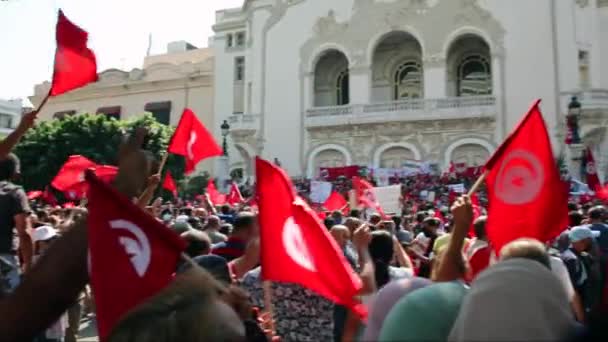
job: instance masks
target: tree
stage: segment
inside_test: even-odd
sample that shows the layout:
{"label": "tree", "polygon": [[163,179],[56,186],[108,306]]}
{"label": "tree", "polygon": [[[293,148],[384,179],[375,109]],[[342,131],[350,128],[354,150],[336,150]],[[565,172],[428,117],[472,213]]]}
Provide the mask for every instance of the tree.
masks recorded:
{"label": "tree", "polygon": [[[149,132],[144,147],[160,160],[166,149],[174,128],[158,123],[149,113],[130,120],[121,121],[102,115],[86,115],[69,116],[63,119],[43,122],[31,129],[16,147],[14,152],[18,155],[21,160],[22,183],[26,190],[44,189],[49,184],[70,155],[82,155],[99,164],[116,165],[117,148],[124,134],[132,132],[135,128],[143,126],[147,128]],[[177,181],[182,180],[184,173],[184,158],[170,154],[165,169],[169,169]]]}

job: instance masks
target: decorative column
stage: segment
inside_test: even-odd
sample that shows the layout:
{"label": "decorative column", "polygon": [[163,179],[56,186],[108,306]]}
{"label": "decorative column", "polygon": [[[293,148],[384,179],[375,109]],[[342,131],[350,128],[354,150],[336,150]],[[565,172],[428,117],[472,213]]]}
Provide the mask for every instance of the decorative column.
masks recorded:
{"label": "decorative column", "polygon": [[446,78],[447,70],[446,61],[442,54],[437,54],[424,58],[423,63],[424,87],[424,98],[433,99],[439,99],[447,97],[447,89]]}
{"label": "decorative column", "polygon": [[349,90],[350,104],[368,104],[371,100],[371,71],[370,66],[364,65],[357,65],[349,68],[349,84],[350,88]]}

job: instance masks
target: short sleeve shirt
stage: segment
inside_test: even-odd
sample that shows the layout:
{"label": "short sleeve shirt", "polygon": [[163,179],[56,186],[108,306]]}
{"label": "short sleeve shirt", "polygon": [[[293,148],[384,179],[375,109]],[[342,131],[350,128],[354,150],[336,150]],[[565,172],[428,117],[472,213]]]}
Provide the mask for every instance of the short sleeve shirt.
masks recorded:
{"label": "short sleeve shirt", "polygon": [[17,248],[15,236],[15,216],[19,214],[28,214],[30,209],[27,196],[21,187],[6,181],[2,181],[0,184],[0,254],[14,254]]}

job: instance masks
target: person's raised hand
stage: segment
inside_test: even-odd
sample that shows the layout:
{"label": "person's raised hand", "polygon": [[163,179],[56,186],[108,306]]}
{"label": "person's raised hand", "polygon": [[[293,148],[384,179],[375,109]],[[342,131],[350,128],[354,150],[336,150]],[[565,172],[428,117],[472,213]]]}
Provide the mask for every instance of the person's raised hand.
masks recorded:
{"label": "person's raised hand", "polygon": [[146,129],[141,127],[136,129],[135,133],[128,138],[123,140],[119,148],[118,157],[118,164],[119,170],[114,182],[115,188],[129,198],[136,197],[140,195],[144,188],[148,179],[152,172],[154,164],[151,155],[142,149],[143,142],[147,133]]}
{"label": "person's raised hand", "polygon": [[34,126],[38,113],[38,111],[33,111],[23,115],[18,127],[24,131],[28,130],[29,129]]}
{"label": "person's raised hand", "polygon": [[357,228],[354,233],[352,240],[354,245],[359,249],[367,249],[371,240],[371,232],[370,228],[368,224],[364,224]]}
{"label": "person's raised hand", "polygon": [[148,178],[148,185],[151,186],[156,186],[160,183],[161,179],[161,175],[157,173],[158,174],[154,174]]}
{"label": "person's raised hand", "polygon": [[455,224],[455,228],[460,227],[469,227],[471,224],[474,216],[473,211],[473,207],[469,196],[465,195],[457,199],[452,205],[451,210]]}

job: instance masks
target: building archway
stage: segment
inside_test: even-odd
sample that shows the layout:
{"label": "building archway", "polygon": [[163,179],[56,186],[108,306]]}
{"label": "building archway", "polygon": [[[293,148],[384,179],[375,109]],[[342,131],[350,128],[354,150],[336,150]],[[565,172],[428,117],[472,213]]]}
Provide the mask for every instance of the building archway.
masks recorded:
{"label": "building archway", "polygon": [[380,38],[373,51],[372,60],[372,86],[371,93],[373,102],[386,102],[399,100],[424,98],[424,81],[422,63],[422,47],[418,40],[412,35],[406,32],[400,31],[395,31],[387,34]]}
{"label": "building archway", "polygon": [[342,105],[346,105],[350,103],[350,94],[349,63],[347,58],[341,51],[334,49],[324,51],[315,64],[314,73],[314,107],[320,107]]}
{"label": "building archway", "polygon": [[480,166],[485,164],[495,149],[493,145],[483,139],[473,138],[464,138],[456,141],[449,145],[445,153],[445,166],[449,166],[451,162],[458,163],[465,163],[469,166]]}
{"label": "building archway", "polygon": [[312,178],[316,177],[318,175],[320,167],[335,167],[348,166],[352,164],[352,158],[350,152],[343,146],[335,144],[326,144],[317,147],[309,153],[307,164],[307,177]]}
{"label": "building archway", "polygon": [[490,47],[488,43],[478,35],[470,34],[464,34],[456,39],[451,43],[447,53],[447,96],[459,97],[491,95],[493,93],[492,68],[492,61]]}
{"label": "building archway", "polygon": [[402,142],[400,143],[391,143],[385,144],[376,149],[373,158],[373,166],[376,168],[400,168],[408,160],[414,160],[419,161],[422,157],[420,152],[416,146],[410,143]]}

